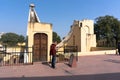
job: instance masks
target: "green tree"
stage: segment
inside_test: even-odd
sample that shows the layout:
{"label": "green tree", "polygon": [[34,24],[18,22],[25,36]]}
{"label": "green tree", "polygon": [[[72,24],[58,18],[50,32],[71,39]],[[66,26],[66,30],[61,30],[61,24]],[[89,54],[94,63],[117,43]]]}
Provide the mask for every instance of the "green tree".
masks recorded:
{"label": "green tree", "polygon": [[16,46],[19,41],[21,43],[24,42],[24,38],[21,34],[20,37],[18,34],[14,33],[7,33],[2,35],[0,40],[2,45],[12,46]]}
{"label": "green tree", "polygon": [[55,32],[53,32],[53,41],[52,39],[53,43],[55,41],[57,41],[58,43],[61,42],[61,39],[59,35]]}
{"label": "green tree", "polygon": [[97,37],[97,40],[104,39],[108,40],[107,41],[108,47],[109,45],[109,43],[113,41],[115,38],[116,42],[116,46],[118,42],[118,41],[120,38],[120,23],[118,19],[113,17],[114,16],[105,15],[107,16],[101,16],[95,19],[95,28],[94,29],[96,30],[94,30]]}
{"label": "green tree", "polygon": [[18,42],[20,43],[24,43],[25,41],[25,37],[23,35],[19,35]]}

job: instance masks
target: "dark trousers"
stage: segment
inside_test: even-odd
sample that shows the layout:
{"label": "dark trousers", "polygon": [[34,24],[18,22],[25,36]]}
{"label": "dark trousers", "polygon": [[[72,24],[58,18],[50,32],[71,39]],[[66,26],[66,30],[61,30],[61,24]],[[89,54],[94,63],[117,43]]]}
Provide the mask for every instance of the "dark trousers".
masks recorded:
{"label": "dark trousers", "polygon": [[118,53],[120,56],[120,49],[118,49]]}
{"label": "dark trousers", "polygon": [[52,64],[51,62],[52,68],[55,68],[56,58],[56,56],[54,55],[52,55]]}

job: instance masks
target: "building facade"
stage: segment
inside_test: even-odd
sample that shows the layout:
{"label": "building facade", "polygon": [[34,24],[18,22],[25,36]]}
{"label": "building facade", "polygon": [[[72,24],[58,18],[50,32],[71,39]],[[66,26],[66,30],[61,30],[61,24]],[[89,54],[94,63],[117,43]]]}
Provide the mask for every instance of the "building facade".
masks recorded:
{"label": "building facade", "polygon": [[35,61],[48,61],[49,59],[49,52],[50,46],[52,43],[52,24],[46,23],[44,23],[40,22],[40,21],[34,8],[35,7],[33,3],[32,5],[31,3],[30,8],[28,20],[27,34],[28,38],[28,47],[33,47],[33,49],[30,49],[28,50],[31,51],[33,50],[33,54],[30,54],[28,55],[29,59],[28,61],[30,62]]}
{"label": "building facade", "polygon": [[64,47],[65,46],[77,46],[78,47],[78,51],[81,52],[89,52],[90,51],[92,47],[96,47],[96,35],[94,33],[94,25],[93,20],[82,20],[80,21],[74,20],[73,24],[71,25],[71,29],[67,36],[62,40],[63,41],[56,46],[60,49],[58,50],[65,50],[63,49]]}

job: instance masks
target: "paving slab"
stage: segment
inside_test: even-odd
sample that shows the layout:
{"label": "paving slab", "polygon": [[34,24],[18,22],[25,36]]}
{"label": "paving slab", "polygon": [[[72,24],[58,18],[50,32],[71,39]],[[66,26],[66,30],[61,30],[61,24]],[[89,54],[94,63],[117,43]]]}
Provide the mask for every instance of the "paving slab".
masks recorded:
{"label": "paving slab", "polygon": [[105,55],[95,55],[89,56],[91,55],[87,56],[80,56],[77,63],[77,67],[73,68],[72,68],[68,66],[68,62],[57,63],[55,69],[52,69],[50,66],[50,64],[42,64],[41,62],[33,64],[34,65],[28,65],[12,66],[1,66],[0,69],[0,78],[10,78],[11,76],[11,78],[15,77],[13,78],[26,77],[45,77],[62,76],[69,76],[86,75],[92,75],[113,74],[120,73],[120,56],[113,54],[107,54]]}

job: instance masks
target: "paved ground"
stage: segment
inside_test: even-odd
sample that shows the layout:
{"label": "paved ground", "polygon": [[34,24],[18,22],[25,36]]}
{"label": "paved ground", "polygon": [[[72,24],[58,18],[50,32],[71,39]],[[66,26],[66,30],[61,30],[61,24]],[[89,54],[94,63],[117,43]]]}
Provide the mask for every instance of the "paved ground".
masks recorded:
{"label": "paved ground", "polygon": [[105,55],[100,55],[84,56],[80,56],[78,62],[77,61],[77,66],[76,68],[72,68],[67,65],[67,63],[57,63],[56,66],[57,67],[56,69],[52,69],[49,65],[49,64],[36,63],[33,65],[16,66],[4,66],[0,67],[0,80],[17,80],[15,79],[21,80],[19,79],[26,80],[44,80],[69,80],[102,80],[120,80],[120,56],[112,54],[107,54]]}
{"label": "paved ground", "polygon": [[120,80],[120,74],[118,73],[119,74],[115,73],[111,74],[113,73],[109,74],[104,74],[90,75],[81,75],[67,76],[57,76],[43,77],[21,77],[7,78],[0,78],[0,80]]}

